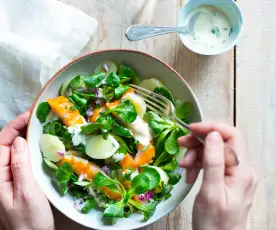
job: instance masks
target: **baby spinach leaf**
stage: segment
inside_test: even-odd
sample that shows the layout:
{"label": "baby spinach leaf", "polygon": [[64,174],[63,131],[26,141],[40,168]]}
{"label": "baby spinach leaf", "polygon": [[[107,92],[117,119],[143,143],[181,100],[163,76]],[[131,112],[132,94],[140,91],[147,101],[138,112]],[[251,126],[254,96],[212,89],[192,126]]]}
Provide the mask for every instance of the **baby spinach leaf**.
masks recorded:
{"label": "baby spinach leaf", "polygon": [[160,168],[166,171],[174,171],[178,166],[178,164],[175,158],[173,157],[168,163],[162,166],[160,166]]}
{"label": "baby spinach leaf", "polygon": [[170,134],[168,138],[166,139],[165,144],[165,150],[170,154],[174,155],[178,153],[179,151],[179,146],[177,140],[177,130],[173,130]]}
{"label": "baby spinach leaf", "polygon": [[103,214],[103,217],[112,218],[123,218],[124,216],[124,204],[123,200],[121,201],[120,201],[114,204],[109,205],[105,210]]}
{"label": "baby spinach leaf", "polygon": [[114,94],[116,99],[120,98],[130,87],[129,85],[124,85],[120,84],[116,89],[115,87]]}
{"label": "baby spinach leaf", "polygon": [[71,97],[70,95],[70,97],[75,103],[79,108],[85,108],[87,104],[87,99],[77,94],[73,93]]}
{"label": "baby spinach leaf", "polygon": [[143,167],[143,171],[139,174],[142,175],[146,176],[149,180],[150,181],[148,190],[151,190],[158,186],[161,180],[161,177],[159,173],[155,168],[147,167]]}
{"label": "baby spinach leaf", "polygon": [[170,91],[166,88],[162,86],[160,87],[158,87],[154,89],[154,92],[163,96],[168,99],[169,99],[174,105],[175,103],[173,96]]}
{"label": "baby spinach leaf", "polygon": [[66,163],[64,163],[56,170],[55,174],[56,178],[63,182],[68,182],[73,174],[73,170],[71,165],[65,162]]}
{"label": "baby spinach leaf", "polygon": [[169,129],[175,126],[175,123],[172,121],[168,119],[164,119],[159,116],[153,112],[151,111],[146,113],[144,118],[147,122],[155,135],[159,135],[164,129]]}
{"label": "baby spinach leaf", "polygon": [[81,210],[82,213],[87,214],[90,210],[94,208],[94,200],[93,198],[89,198],[87,199],[86,199],[83,205],[83,208]]}
{"label": "baby spinach leaf", "polygon": [[142,194],[149,190],[151,185],[150,184],[150,180],[147,175],[143,174],[138,174],[140,175],[135,176],[131,182],[131,189],[129,191],[130,196],[134,195],[135,194]]}
{"label": "baby spinach leaf", "polygon": [[87,93],[79,92],[75,92],[73,93],[79,96],[88,100],[91,99],[97,99],[96,95],[93,93]]}
{"label": "baby spinach leaf", "polygon": [[92,123],[81,127],[81,132],[87,135],[93,134],[94,133],[100,130],[102,130],[100,129],[104,126],[101,124],[96,123]]}
{"label": "baby spinach leaf", "polygon": [[187,117],[191,109],[191,102],[184,102],[178,99],[175,102],[176,114],[178,118],[182,120],[183,119]]}
{"label": "baby spinach leaf", "polygon": [[137,77],[138,75],[136,71],[135,71],[130,67],[126,65],[122,64],[121,64],[119,68],[119,75],[120,79],[124,79],[129,78],[131,79]]}
{"label": "baby spinach leaf", "polygon": [[127,152],[133,154],[137,153],[132,149],[130,145],[129,146],[127,142],[126,144],[126,141],[117,135],[113,135],[115,134],[111,135],[119,142],[120,146],[121,146],[126,149]]}
{"label": "baby spinach leaf", "polygon": [[173,188],[174,187],[170,184],[164,184],[163,180],[161,183],[160,189],[162,190],[159,193],[155,193],[154,196],[154,200],[159,201],[163,200],[164,198],[165,200],[171,197],[171,192]]}
{"label": "baby spinach leaf", "polygon": [[101,86],[104,82],[106,78],[106,74],[102,72],[98,73],[94,75],[84,78],[84,80],[83,80],[86,86],[90,88],[97,88]]}
{"label": "baby spinach leaf", "polygon": [[60,121],[53,121],[48,123],[43,126],[43,134],[48,134],[60,137],[62,137],[66,131],[67,130]]}
{"label": "baby spinach leaf", "polygon": [[169,179],[168,183],[172,185],[173,185],[177,184],[180,180],[181,179],[181,175],[176,173],[168,172],[167,173],[168,177],[169,175]]}
{"label": "baby spinach leaf", "polygon": [[135,121],[137,117],[137,113],[131,101],[129,100],[123,100],[118,106],[107,111],[106,111],[105,115],[107,115],[111,113],[115,113],[121,120],[127,123],[131,123]]}
{"label": "baby spinach leaf", "polygon": [[83,77],[82,77],[79,75],[75,77],[71,80],[70,85],[71,88],[73,92],[76,90],[81,89],[79,88],[84,88],[85,86],[84,82],[83,81]]}
{"label": "baby spinach leaf", "polygon": [[156,201],[151,202],[147,204],[143,204],[138,202],[131,199],[131,200],[128,202],[140,211],[144,216],[144,221],[147,221],[154,213],[156,209],[158,202]]}
{"label": "baby spinach leaf", "polygon": [[58,179],[55,175],[53,178],[53,182],[54,186],[62,197],[63,196],[66,194],[67,194],[68,190],[68,182],[66,181],[60,181],[59,178]]}
{"label": "baby spinach leaf", "polygon": [[131,138],[132,137],[131,133],[129,129],[125,128],[117,123],[115,123],[113,124],[112,133],[114,133],[116,135],[128,138]]}
{"label": "baby spinach leaf", "polygon": [[51,109],[51,107],[48,102],[41,102],[38,107],[36,112],[36,116],[41,123],[44,123],[46,120],[49,113]]}
{"label": "baby spinach leaf", "polygon": [[165,129],[158,137],[156,141],[156,145],[155,143],[156,149],[156,156],[159,156],[162,152],[164,149],[165,142],[169,133],[171,132],[171,129]]}
{"label": "baby spinach leaf", "polygon": [[48,160],[45,158],[43,158],[44,161],[47,166],[55,171],[58,169],[58,166],[52,162]]}
{"label": "baby spinach leaf", "polygon": [[107,78],[106,80],[106,84],[109,86],[110,86],[114,88],[118,87],[120,83],[120,79],[115,72],[111,72]]}
{"label": "baby spinach leaf", "polygon": [[106,186],[111,185],[117,184],[116,183],[116,182],[110,178],[104,175],[104,174],[100,172],[98,173],[97,173],[93,180],[94,184],[98,187]]}
{"label": "baby spinach leaf", "polygon": [[82,188],[83,187],[77,186],[72,186],[69,191],[73,197],[79,198],[83,198],[88,196],[88,195],[87,191]]}

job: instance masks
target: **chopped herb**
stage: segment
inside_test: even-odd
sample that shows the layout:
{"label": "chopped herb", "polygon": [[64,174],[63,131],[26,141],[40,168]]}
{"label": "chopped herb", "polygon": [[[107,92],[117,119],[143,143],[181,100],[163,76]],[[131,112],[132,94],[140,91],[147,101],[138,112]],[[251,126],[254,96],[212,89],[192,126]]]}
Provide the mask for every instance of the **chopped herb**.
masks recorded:
{"label": "chopped herb", "polygon": [[221,36],[220,35],[220,30],[217,26],[213,28],[212,28],[211,32],[217,37]]}
{"label": "chopped herb", "polygon": [[229,28],[223,28],[224,32],[225,31],[229,30]]}
{"label": "chopped herb", "polygon": [[73,112],[74,110],[75,112],[76,108],[75,106],[71,106],[70,108]]}
{"label": "chopped herb", "polygon": [[229,35],[230,37],[233,32],[233,28],[230,28],[229,31]]}

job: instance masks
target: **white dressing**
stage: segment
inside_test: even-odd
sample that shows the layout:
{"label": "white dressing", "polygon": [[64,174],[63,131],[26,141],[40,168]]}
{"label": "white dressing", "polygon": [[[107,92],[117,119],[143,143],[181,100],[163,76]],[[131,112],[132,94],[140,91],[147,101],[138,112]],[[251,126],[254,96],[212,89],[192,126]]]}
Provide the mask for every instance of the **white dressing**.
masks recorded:
{"label": "white dressing", "polygon": [[195,20],[193,29],[194,35],[190,37],[190,41],[194,47],[196,44],[201,49],[206,51],[210,50],[214,50],[221,49],[224,47],[228,46],[228,42],[231,40],[231,36],[233,32],[233,27],[227,15],[223,11],[218,8],[214,6],[208,5],[204,5],[195,9],[189,14],[188,18],[198,12],[202,12]]}
{"label": "white dressing", "polygon": [[87,141],[86,135],[82,134],[81,131],[81,126],[83,125],[75,125],[73,126],[69,126],[68,128],[68,132],[72,134],[72,142],[74,146],[79,146],[77,145],[81,144],[85,145]]}
{"label": "white dressing", "polygon": [[132,133],[135,140],[139,142],[139,144],[144,145],[142,146],[147,146],[149,145],[151,140],[152,140],[152,136],[151,131],[149,126],[143,119],[138,116],[137,116],[136,120],[131,124],[130,123],[129,127]]}

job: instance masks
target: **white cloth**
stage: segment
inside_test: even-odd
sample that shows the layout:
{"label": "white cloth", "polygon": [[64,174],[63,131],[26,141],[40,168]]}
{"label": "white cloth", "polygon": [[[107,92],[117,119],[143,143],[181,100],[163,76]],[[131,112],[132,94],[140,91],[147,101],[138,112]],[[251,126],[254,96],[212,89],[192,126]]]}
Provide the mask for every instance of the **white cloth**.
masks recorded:
{"label": "white cloth", "polygon": [[75,8],[55,0],[0,0],[0,127],[9,120],[13,119],[20,113],[26,110],[32,103],[37,96],[41,88],[47,81],[57,70],[75,57],[85,46],[94,32],[97,26],[97,21]]}

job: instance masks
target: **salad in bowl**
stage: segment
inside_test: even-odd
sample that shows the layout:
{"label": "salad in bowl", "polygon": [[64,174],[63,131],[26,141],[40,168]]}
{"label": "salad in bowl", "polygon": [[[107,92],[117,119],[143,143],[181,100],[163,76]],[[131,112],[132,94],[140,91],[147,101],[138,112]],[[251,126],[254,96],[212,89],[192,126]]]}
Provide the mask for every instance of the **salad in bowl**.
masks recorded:
{"label": "salad in bowl", "polygon": [[94,209],[101,210],[103,219],[114,219],[127,218],[134,213],[140,213],[146,222],[153,215],[159,203],[164,200],[170,199],[172,190],[182,177],[182,172],[178,167],[178,160],[185,152],[178,146],[177,138],[187,134],[186,130],[176,124],[173,120],[157,115],[147,107],[145,102],[129,84],[135,84],[159,94],[169,99],[176,106],[176,113],[179,118],[188,122],[191,103],[174,98],[172,94],[160,80],[153,78],[141,80],[134,69],[123,63],[117,65],[112,61],[108,60],[98,64],[93,73],[89,76],[77,75],[67,80],[60,85],[59,96],[40,102],[35,112],[37,117],[43,128],[43,133],[39,139],[39,146],[45,163],[51,172],[52,183],[58,193],[62,196],[68,194],[73,197],[72,204],[79,212],[85,214]]}

